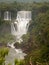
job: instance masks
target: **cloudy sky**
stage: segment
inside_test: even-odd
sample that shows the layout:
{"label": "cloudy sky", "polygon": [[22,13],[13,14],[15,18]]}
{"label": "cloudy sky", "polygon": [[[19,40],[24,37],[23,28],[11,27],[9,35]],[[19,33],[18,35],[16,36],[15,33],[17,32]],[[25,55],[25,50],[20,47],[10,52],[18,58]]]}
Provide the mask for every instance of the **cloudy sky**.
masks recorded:
{"label": "cloudy sky", "polygon": [[15,1],[22,2],[31,2],[35,1],[38,2],[49,1],[49,0],[0,0],[0,2],[11,2]]}

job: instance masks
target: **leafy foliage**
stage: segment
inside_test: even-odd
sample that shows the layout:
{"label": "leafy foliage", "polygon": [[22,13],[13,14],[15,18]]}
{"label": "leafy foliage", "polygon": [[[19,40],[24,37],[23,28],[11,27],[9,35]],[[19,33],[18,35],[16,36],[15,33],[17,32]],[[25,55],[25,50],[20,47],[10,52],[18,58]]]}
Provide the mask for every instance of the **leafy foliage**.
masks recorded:
{"label": "leafy foliage", "polygon": [[25,65],[25,64],[24,60],[19,60],[19,62],[16,58],[15,60],[15,65]]}
{"label": "leafy foliage", "polygon": [[7,48],[1,48],[0,51],[0,65],[4,65],[5,63],[4,64],[5,60],[5,56],[8,55],[9,49]]}
{"label": "leafy foliage", "polygon": [[[32,12],[32,20],[29,27],[29,30],[28,30],[29,36],[27,40],[27,34],[25,36],[24,35],[23,42],[25,44],[25,49],[27,49],[28,52],[27,53],[28,53],[28,55],[25,60],[26,60],[26,65],[30,65],[30,58],[31,58],[31,61],[33,65],[41,64],[41,65],[46,65],[49,64],[49,51],[48,51],[49,50],[49,15],[48,14],[49,12],[48,11],[49,11],[49,6],[46,5],[46,7],[43,6],[41,7],[41,6],[34,9],[34,11]],[[25,42],[25,40],[28,42]],[[26,39],[24,40],[24,39]],[[25,37],[26,37],[26,38]],[[24,42],[25,42],[25,43]]]}

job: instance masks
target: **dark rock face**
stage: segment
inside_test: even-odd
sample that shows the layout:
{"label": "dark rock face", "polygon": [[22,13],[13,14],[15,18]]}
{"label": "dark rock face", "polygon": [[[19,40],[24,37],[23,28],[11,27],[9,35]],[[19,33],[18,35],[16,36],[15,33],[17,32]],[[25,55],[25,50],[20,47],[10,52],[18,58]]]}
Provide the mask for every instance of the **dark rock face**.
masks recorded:
{"label": "dark rock face", "polygon": [[17,47],[17,49],[20,48],[21,48],[21,43],[20,45],[17,41],[14,45],[16,49]]}
{"label": "dark rock face", "polygon": [[[10,24],[2,24],[0,27],[0,31],[1,29],[0,34],[3,34],[6,33],[4,34],[9,33],[11,32],[11,29]],[[8,22],[8,21],[7,20],[7,22]]]}
{"label": "dark rock face", "polygon": [[6,47],[7,45],[3,43],[0,43],[0,49],[2,47]]}
{"label": "dark rock face", "polygon": [[22,52],[28,53],[29,51],[28,52],[29,46],[22,43],[23,44],[20,44],[17,42],[14,44],[15,48],[19,49],[20,48],[24,51]]}

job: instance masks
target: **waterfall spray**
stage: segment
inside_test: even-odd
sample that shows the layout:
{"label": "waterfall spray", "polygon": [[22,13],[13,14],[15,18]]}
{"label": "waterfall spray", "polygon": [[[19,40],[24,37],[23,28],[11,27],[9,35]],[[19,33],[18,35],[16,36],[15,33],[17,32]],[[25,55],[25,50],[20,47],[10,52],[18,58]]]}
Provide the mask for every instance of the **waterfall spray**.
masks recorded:
{"label": "waterfall spray", "polygon": [[[15,36],[17,41],[20,42],[22,41],[22,38],[21,38],[23,34],[26,34],[29,26],[28,27],[29,23],[30,19],[31,21],[31,11],[18,11],[17,16],[15,22],[11,24],[11,31],[12,35],[14,35]],[[17,26],[17,31],[16,29]],[[15,23],[15,27],[14,25]]]}

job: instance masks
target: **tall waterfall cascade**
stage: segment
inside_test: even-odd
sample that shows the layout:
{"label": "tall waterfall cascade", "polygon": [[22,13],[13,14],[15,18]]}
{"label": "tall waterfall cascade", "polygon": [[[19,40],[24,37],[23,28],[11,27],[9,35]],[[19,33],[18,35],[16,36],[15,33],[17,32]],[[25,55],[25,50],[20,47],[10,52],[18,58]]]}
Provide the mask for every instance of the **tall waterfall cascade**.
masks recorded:
{"label": "tall waterfall cascade", "polygon": [[4,14],[4,20],[10,20],[11,22],[11,13],[9,11],[5,11]]}
{"label": "tall waterfall cascade", "polygon": [[12,44],[9,43],[6,45],[10,47],[10,50],[8,56],[6,58],[5,64],[8,65],[10,63],[12,64],[10,65],[15,65],[14,62],[15,59],[22,60],[23,60],[26,55],[26,53],[24,53],[22,49],[18,48],[20,49],[16,49],[14,45],[15,43],[17,40],[17,42],[21,42],[22,41],[22,37],[21,39],[22,35],[26,34],[29,26],[29,23],[31,19],[31,11],[18,11],[17,14],[16,20],[15,21],[11,23],[11,31],[12,35],[14,35],[16,37],[16,41],[15,40]]}
{"label": "tall waterfall cascade", "polygon": [[12,35],[14,35],[15,36],[17,41],[20,42],[23,40],[21,38],[23,34],[26,34],[28,29],[29,23],[31,19],[31,11],[19,11],[18,10],[16,19],[13,24],[12,22],[11,25],[11,31]]}

